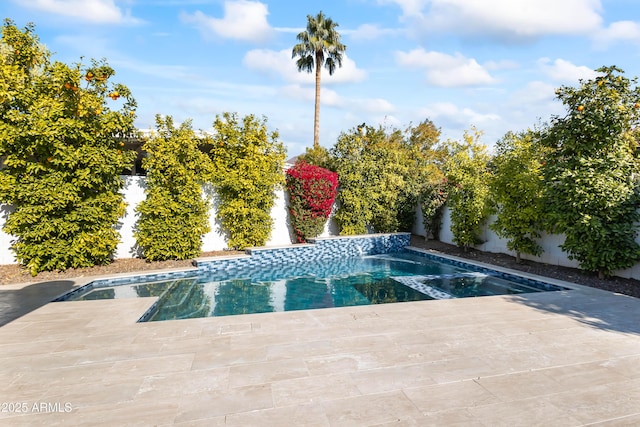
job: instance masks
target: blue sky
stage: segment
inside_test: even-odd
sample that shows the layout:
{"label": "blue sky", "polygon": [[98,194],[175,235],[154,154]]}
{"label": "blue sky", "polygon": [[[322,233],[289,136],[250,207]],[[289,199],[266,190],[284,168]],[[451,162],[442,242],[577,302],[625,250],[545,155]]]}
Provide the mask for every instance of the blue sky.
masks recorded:
{"label": "blue sky", "polygon": [[21,27],[32,21],[41,40],[54,54],[54,59],[69,63],[105,58],[116,71],[115,81],[128,85],[138,103],[138,128],[153,128],[155,114],[172,115],[176,121],[192,119],[194,128],[209,130],[216,114],[231,112],[267,117],[270,130],[277,130],[291,157],[300,153],[313,142],[314,75],[298,72],[290,55],[298,33],[306,28],[306,16],[321,11],[340,25],[338,29],[347,48],[342,67],[331,76],[324,70],[321,99],[320,138],[322,146],[332,147],[340,133],[363,123],[402,128],[429,118],[442,130],[442,139],[460,139],[464,131],[474,126],[485,133],[481,140],[490,147],[508,131],[521,131],[563,113],[563,106],[554,99],[554,90],[561,85],[574,85],[595,75],[593,70],[604,65],[618,65],[631,77],[640,76],[640,4],[635,0],[340,0],[295,2],[290,0],[1,0],[0,12]]}

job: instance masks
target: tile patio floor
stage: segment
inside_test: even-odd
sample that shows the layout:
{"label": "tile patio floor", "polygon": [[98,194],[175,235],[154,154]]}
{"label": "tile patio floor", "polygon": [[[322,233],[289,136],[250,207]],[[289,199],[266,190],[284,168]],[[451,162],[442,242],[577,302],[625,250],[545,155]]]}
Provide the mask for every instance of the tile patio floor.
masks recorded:
{"label": "tile patio floor", "polygon": [[[580,286],[575,290],[522,295],[419,302],[147,323],[135,323],[155,298],[50,303],[0,327],[0,425],[211,426],[575,426],[640,426],[640,300]],[[22,286],[2,286],[0,292],[19,290]],[[17,403],[28,413],[14,413]]]}

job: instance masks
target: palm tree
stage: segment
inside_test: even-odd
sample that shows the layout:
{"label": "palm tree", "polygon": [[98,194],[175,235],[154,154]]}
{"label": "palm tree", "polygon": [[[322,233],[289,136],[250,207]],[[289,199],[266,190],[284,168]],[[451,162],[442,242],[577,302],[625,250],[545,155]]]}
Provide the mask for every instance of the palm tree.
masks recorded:
{"label": "palm tree", "polygon": [[314,126],[314,148],[319,147],[319,126],[321,69],[323,65],[332,76],[337,66],[342,67],[342,56],[347,47],[340,42],[340,34],[335,30],[338,25],[320,11],[317,16],[307,15],[308,22],[306,31],[301,32],[296,36],[299,43],[294,46],[292,52],[292,58],[299,57],[296,62],[298,71],[304,70],[310,73],[315,69],[315,103]]}

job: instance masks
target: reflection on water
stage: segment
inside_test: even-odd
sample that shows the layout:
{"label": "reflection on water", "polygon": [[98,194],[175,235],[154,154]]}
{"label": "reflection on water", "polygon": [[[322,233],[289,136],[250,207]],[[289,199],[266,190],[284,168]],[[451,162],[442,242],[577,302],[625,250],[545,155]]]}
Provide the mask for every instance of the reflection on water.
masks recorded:
{"label": "reflection on water", "polygon": [[301,310],[424,300],[431,298],[388,278],[377,279],[368,274],[358,274],[334,279],[317,279],[313,277],[296,278],[271,282],[253,282],[249,279],[238,279],[219,282],[210,282],[205,284],[185,281],[179,286],[173,288],[159,303],[152,321],[187,318]]}
{"label": "reflection on water", "polygon": [[325,308],[426,300],[436,298],[456,298],[553,290],[549,284],[539,287],[528,282],[518,283],[483,272],[477,272],[457,266],[432,260],[410,253],[374,256],[265,267],[252,267],[237,271],[207,273],[191,278],[151,283],[139,283],[92,289],[77,299],[93,299],[147,297],[159,297],[154,310],[144,317],[153,321],[175,319]]}

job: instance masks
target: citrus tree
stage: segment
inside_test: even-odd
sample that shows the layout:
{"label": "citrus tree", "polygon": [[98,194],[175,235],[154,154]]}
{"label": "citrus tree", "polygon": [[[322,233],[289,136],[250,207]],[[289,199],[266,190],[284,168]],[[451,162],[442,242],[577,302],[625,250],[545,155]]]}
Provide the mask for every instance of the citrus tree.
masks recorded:
{"label": "citrus tree", "polygon": [[188,120],[176,127],[171,116],[164,117],[156,116],[156,131],[143,147],[147,155],[143,160],[143,167],[147,170],[146,191],[146,199],[135,208],[139,215],[135,236],[145,258],[149,260],[185,259],[200,256],[203,235],[209,231],[208,202],[203,196],[202,185],[211,179],[211,163],[209,157],[199,149],[203,139],[196,136]]}
{"label": "citrus tree", "polygon": [[544,185],[542,174],[543,152],[538,141],[538,135],[532,130],[519,133],[508,132],[495,146],[495,155],[492,160],[492,175],[490,181],[491,199],[498,218],[489,226],[498,236],[508,239],[507,248],[516,252],[516,261],[521,263],[521,253],[536,255],[542,254],[542,248],[536,240],[541,237],[540,231],[543,229],[544,209],[543,195]]}
{"label": "citrus tree", "polygon": [[443,166],[449,185],[449,191],[447,204],[451,211],[451,230],[453,234],[455,243],[466,250],[472,246],[481,243],[480,236],[480,227],[486,219],[489,213],[489,182],[490,174],[488,168],[490,157],[485,146],[479,142],[480,132],[474,130],[473,132],[465,132],[462,142],[448,141],[449,153]]}
{"label": "citrus tree", "polygon": [[126,86],[110,82],[115,72],[107,63],[94,61],[88,66],[77,64],[72,66],[52,60],[50,52],[40,43],[32,24],[20,30],[11,20],[5,20],[0,45],[0,158],[4,159],[0,173],[0,201],[12,205],[13,209],[6,221],[3,231],[15,237],[12,247],[18,261],[35,274],[44,270],[60,270],[109,263],[119,241],[116,225],[126,208],[120,191],[124,183],[119,173],[132,164],[135,154],[123,150],[122,138],[134,133],[133,123],[136,104]]}
{"label": "citrus tree", "polygon": [[219,202],[217,217],[223,228],[228,234],[228,247],[242,249],[253,246],[263,246],[269,237],[272,227],[271,210],[275,202],[275,191],[284,185],[284,161],[286,152],[283,145],[278,139],[278,132],[268,132],[265,117],[262,121],[250,114],[240,120],[236,113],[224,113],[217,116],[213,124],[214,132],[210,142],[212,147],[209,154],[213,163],[213,182]]}
{"label": "citrus tree", "polygon": [[584,81],[577,87],[563,86],[556,91],[557,98],[565,105],[567,112],[564,117],[553,117],[542,141],[550,150],[544,169],[548,228],[553,232],[565,234],[566,238],[561,248],[568,253],[569,258],[577,260],[582,269],[598,273],[602,277],[611,274],[614,270],[632,267],[640,258],[640,247],[635,241],[638,231],[640,196],[638,185],[638,160],[635,154],[637,142],[635,131],[640,119],[640,89],[637,85],[637,79],[628,79],[620,68],[613,66],[599,68],[597,77]]}

